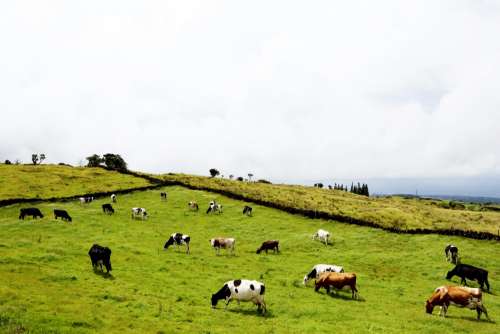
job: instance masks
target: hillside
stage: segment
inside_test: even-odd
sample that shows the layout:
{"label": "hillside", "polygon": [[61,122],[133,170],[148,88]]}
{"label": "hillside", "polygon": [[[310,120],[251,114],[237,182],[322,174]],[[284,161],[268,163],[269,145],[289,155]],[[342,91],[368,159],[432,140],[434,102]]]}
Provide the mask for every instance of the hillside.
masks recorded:
{"label": "hillside", "polygon": [[[209,192],[197,191],[176,186],[123,194],[113,206],[117,212],[110,216],[102,212],[101,205],[110,201],[107,196],[84,206],[75,201],[55,202],[42,202],[35,204],[46,216],[42,219],[18,220],[20,204],[0,208],[0,333],[228,333],[384,333],[388,334],[453,333],[496,333],[500,302],[498,291],[500,284],[499,250],[497,242],[436,235],[410,235],[390,233],[377,229],[350,225],[319,219],[314,220],[267,207],[253,204],[253,218],[241,214],[244,202]],[[432,315],[425,314],[424,303],[436,287],[445,284],[459,284],[459,277],[447,282],[445,275],[453,266],[444,259],[443,248],[450,242],[458,246],[462,261],[488,270],[492,293],[483,293],[484,302],[493,321],[476,321],[476,312],[451,306],[446,319],[439,317],[437,307]],[[226,311],[221,300],[215,309],[210,308],[210,296],[221,288],[224,282],[240,278],[260,280],[266,285],[265,298],[269,311],[265,317],[258,315],[254,304],[232,301]],[[330,263],[343,266],[347,272],[356,272],[360,299],[352,301],[350,291],[344,290],[328,296],[323,289],[315,293],[312,281],[304,287],[303,278],[316,263]],[[94,242],[111,248],[112,271],[110,276],[93,270],[87,252]],[[230,255],[224,250],[217,257],[208,240],[216,236],[234,237],[236,241],[235,256]],[[177,231],[191,235],[191,254],[187,255],[184,246],[161,250],[170,234]],[[186,203],[192,199],[203,205],[213,199],[223,204],[224,213],[207,215],[201,207],[199,212],[188,211]],[[280,242],[280,254],[256,254],[256,250],[263,241],[277,238]],[[332,243],[328,246],[311,239],[312,233],[321,227],[332,232]],[[147,208],[150,218],[144,221],[130,219],[130,208],[138,205]],[[54,208],[67,210],[73,218],[72,224],[54,219],[51,213]],[[160,200],[160,191],[168,191],[168,201]],[[477,287],[477,282],[467,281],[470,286]]]}
{"label": "hillside", "polygon": [[426,229],[434,231],[447,231],[451,230],[485,232],[497,235],[500,229],[500,213],[496,212],[447,209],[436,200],[425,200],[397,197],[370,198],[341,191],[293,185],[280,185],[251,182],[243,182],[225,179],[179,174],[161,175],[163,180],[178,183],[196,189],[217,191],[227,195],[247,200],[297,213],[306,213],[310,216],[329,217],[337,220],[375,226],[396,231],[410,231],[420,229]]}
{"label": "hillside", "polygon": [[89,193],[113,191],[148,186],[149,182],[141,178],[99,168],[74,167],[55,165],[10,165],[0,164],[0,200],[11,199],[27,199],[31,198],[44,199],[55,197],[66,197]]}

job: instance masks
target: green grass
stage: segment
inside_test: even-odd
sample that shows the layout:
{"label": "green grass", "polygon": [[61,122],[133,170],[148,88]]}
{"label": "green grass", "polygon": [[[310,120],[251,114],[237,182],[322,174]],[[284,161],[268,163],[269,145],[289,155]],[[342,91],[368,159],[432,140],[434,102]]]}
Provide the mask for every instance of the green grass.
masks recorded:
{"label": "green grass", "polygon": [[[240,213],[244,203],[201,191],[194,191],[179,187],[168,187],[169,199],[167,203],[160,201],[159,190],[139,192],[120,196],[114,216],[105,216],[100,209],[103,199],[84,207],[75,202],[38,204],[47,217],[41,220],[18,221],[19,204],[0,208],[0,332],[15,333],[138,333],[294,333],[317,332],[352,333],[497,333],[500,310],[500,269],[499,262],[500,250],[498,242],[432,235],[398,235],[371,228],[342,224],[331,221],[313,220],[253,204],[254,217],[245,217]],[[450,241],[459,247],[463,262],[489,269],[492,294],[484,293],[484,302],[494,322],[476,321],[474,311],[450,307],[447,319],[424,313],[424,302],[437,286],[450,283],[443,278],[451,266],[444,259],[444,246]],[[269,312],[266,318],[258,315],[253,305],[231,303],[228,310],[210,308],[210,295],[219,289],[224,282],[236,278],[258,279],[266,283],[266,300]],[[347,271],[357,273],[360,301],[350,300],[350,291],[341,291],[337,297],[315,292],[312,286],[302,287],[303,275],[316,263],[330,263],[343,265]],[[113,277],[106,277],[92,271],[87,251],[94,242],[112,248]],[[207,239],[219,235],[236,237],[236,256],[215,256]],[[177,231],[192,235],[191,255],[171,249],[165,252],[161,250],[170,233]],[[260,243],[267,239],[279,239],[282,251],[279,255],[254,254]],[[333,244],[328,247],[311,240],[311,234],[320,227],[333,233]],[[145,222],[131,220],[129,211],[132,206],[142,206],[150,210],[150,220]],[[203,210],[213,197],[224,205],[225,213],[208,217]],[[73,224],[53,220],[50,213],[53,208],[65,208],[73,217]],[[194,199],[200,204],[200,213],[187,212],[187,202]]]}
{"label": "green grass", "polygon": [[0,164],[0,200],[16,198],[36,198],[45,199],[53,197],[65,197],[88,193],[113,191],[151,185],[144,179],[99,168],[73,167],[54,165],[10,165]]}
{"label": "green grass", "polygon": [[193,187],[227,191],[234,194],[241,195],[250,200],[264,201],[286,207],[325,212],[331,214],[354,218],[370,222],[378,226],[403,230],[413,230],[419,228],[424,228],[433,230],[442,229],[453,229],[467,231],[489,232],[495,234],[500,233],[500,212],[477,212],[469,210],[451,210],[435,205],[436,201],[413,199],[407,199],[396,196],[392,197],[376,198],[357,195],[342,191],[292,185],[282,185],[242,182],[225,179],[179,174],[173,175],[162,175],[163,180],[177,181]]}

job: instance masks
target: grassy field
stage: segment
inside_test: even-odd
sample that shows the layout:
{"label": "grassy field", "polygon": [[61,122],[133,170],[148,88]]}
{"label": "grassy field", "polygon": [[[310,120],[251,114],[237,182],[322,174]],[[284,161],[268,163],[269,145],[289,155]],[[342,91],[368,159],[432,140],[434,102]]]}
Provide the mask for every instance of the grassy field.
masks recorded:
{"label": "grassy field", "polygon": [[[115,216],[104,216],[99,207],[108,200],[98,200],[85,207],[75,202],[57,203],[44,203],[37,205],[47,216],[41,220],[18,221],[19,204],[0,208],[0,332],[13,333],[173,333],[301,333],[310,332],[359,333],[498,333],[500,273],[498,242],[432,235],[398,235],[371,228],[336,223],[332,221],[313,220],[253,204],[254,217],[245,217],[240,213],[244,203],[201,191],[194,191],[179,187],[168,187],[169,201],[160,202],[159,190],[140,192],[119,196]],[[450,241],[459,247],[463,262],[489,269],[492,294],[484,293],[484,300],[493,321],[476,321],[474,311],[450,307],[447,319],[424,313],[424,302],[437,286],[450,283],[443,278],[451,266],[444,259],[443,247]],[[269,311],[266,317],[258,315],[253,305],[232,303],[225,312],[221,304],[215,311],[210,308],[210,296],[227,281],[236,278],[261,279],[266,285],[266,300]],[[342,290],[337,297],[315,292],[312,286],[302,287],[302,277],[317,263],[333,263],[357,274],[360,300],[350,300],[350,292]],[[87,251],[94,242],[112,248],[113,275],[108,277],[92,271]],[[162,251],[163,244],[170,234],[177,231],[192,235],[191,256],[173,249]],[[207,239],[216,236],[236,237],[236,256],[216,256]],[[260,243],[267,239],[279,239],[282,251],[279,255],[254,254]],[[333,233],[333,244],[327,247],[311,240],[311,234],[320,227]],[[129,210],[133,205],[148,208],[151,218],[145,222],[131,220]],[[224,205],[225,213],[208,217],[204,212],[207,202],[215,198]],[[73,217],[73,224],[53,220],[50,213],[53,208],[67,209]],[[201,206],[199,213],[187,212],[187,203],[196,199]]]}
{"label": "grassy field", "polygon": [[63,197],[96,192],[102,192],[146,186],[151,185],[144,179],[98,168],[74,167],[54,165],[10,165],[0,164],[0,200],[16,198],[37,198],[44,199],[54,197]]}
{"label": "grassy field", "polygon": [[173,175],[162,175],[163,180],[178,181],[190,186],[209,189],[222,190],[241,195],[250,200],[264,201],[286,207],[317,211],[359,219],[370,222],[382,227],[395,228],[402,230],[410,230],[420,228],[435,229],[453,229],[467,231],[489,232],[495,234],[500,233],[500,212],[476,212],[468,209],[462,210],[453,210],[444,208],[436,204],[440,201],[412,199],[407,199],[400,197],[370,198],[341,191],[293,185],[281,185],[234,181],[225,179],[179,174]]}

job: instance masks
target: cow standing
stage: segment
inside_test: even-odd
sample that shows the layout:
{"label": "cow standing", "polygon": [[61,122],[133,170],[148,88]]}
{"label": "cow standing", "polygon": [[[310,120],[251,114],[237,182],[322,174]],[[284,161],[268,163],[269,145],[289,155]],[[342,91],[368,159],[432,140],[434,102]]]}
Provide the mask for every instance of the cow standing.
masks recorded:
{"label": "cow standing", "polygon": [[198,211],[199,209],[199,207],[196,201],[190,201],[188,204],[189,209],[192,211]]}
{"label": "cow standing", "polygon": [[454,276],[459,276],[461,279],[461,284],[467,285],[466,278],[472,280],[477,280],[482,290],[485,283],[488,291],[490,290],[490,286],[488,280],[488,271],[470,265],[464,264],[457,264],[454,269],[448,272],[445,278],[449,280]]}
{"label": "cow standing", "polygon": [[117,202],[116,197],[116,196],[117,195],[113,194],[111,196],[111,200],[114,204],[115,203]]}
{"label": "cow standing", "polygon": [[91,203],[94,199],[94,197],[92,196],[87,196],[85,197],[81,197],[79,198],[80,204],[87,204]]}
{"label": "cow standing", "polygon": [[233,238],[228,238],[218,237],[209,240],[212,247],[216,250],[216,254],[218,255],[220,254],[220,250],[221,248],[228,249],[234,256],[235,244],[235,239]]}
{"label": "cow standing", "polygon": [[242,301],[246,302],[250,301],[258,306],[258,311],[262,311],[264,314],[267,310],[266,305],[264,300],[265,288],[264,284],[258,281],[242,279],[236,279],[238,280],[227,281],[219,291],[212,295],[211,300],[212,308],[216,307],[218,300],[224,299],[227,307],[230,301],[234,299],[239,302]]}
{"label": "cow standing", "polygon": [[136,207],[132,208],[132,213],[131,215],[132,219],[137,218],[141,218],[139,219],[144,220],[148,218],[148,216],[147,212],[145,208],[139,208]]}
{"label": "cow standing", "polygon": [[256,253],[259,254],[260,254],[264,249],[267,255],[268,251],[269,250],[273,250],[274,253],[278,252],[279,254],[279,241],[277,240],[269,240],[264,242],[263,242],[261,246],[257,249]]}
{"label": "cow standing", "polygon": [[161,200],[165,200],[166,202],[167,198],[167,193],[165,192],[161,192],[160,194]]}
{"label": "cow standing", "polygon": [[104,265],[108,274],[112,269],[110,259],[111,254],[111,250],[107,247],[103,247],[97,244],[94,244],[90,249],[88,253],[91,259],[91,262],[94,269],[99,265],[101,270],[103,272],[102,265]]}
{"label": "cow standing", "polygon": [[450,304],[460,307],[465,307],[477,311],[477,319],[479,320],[482,312],[489,319],[486,308],[482,302],[482,291],[478,288],[472,288],[457,286],[443,286],[436,288],[431,297],[426,302],[426,311],[428,314],[432,314],[434,307],[439,306],[441,307],[439,315],[445,317]]}
{"label": "cow standing", "polygon": [[164,250],[168,249],[168,247],[175,244],[177,248],[181,245],[186,245],[187,250],[186,251],[187,254],[191,253],[190,252],[189,244],[190,242],[190,236],[177,232],[172,234],[171,234],[170,238],[167,240],[164,246]]}
{"label": "cow standing", "polygon": [[221,212],[222,214],[222,205],[214,201],[211,201],[209,204],[209,206],[206,212],[207,214],[211,213],[215,213],[216,212],[220,214]]}
{"label": "cow standing", "polygon": [[252,216],[252,209],[253,211],[252,207],[248,206],[245,206],[243,210],[243,214],[248,216]]}
{"label": "cow standing", "polygon": [[20,211],[19,219],[25,220],[23,219],[27,216],[32,216],[33,219],[39,218],[43,218],[44,217],[40,210],[37,208],[21,208]]}
{"label": "cow standing", "polygon": [[111,204],[107,203],[108,204],[103,204],[102,207],[103,212],[107,214],[114,214],[115,211]]}
{"label": "cow standing", "polygon": [[312,238],[314,240],[318,239],[319,240],[325,243],[325,245],[328,245],[329,243],[330,234],[328,231],[321,229],[320,229],[316,232],[315,232]]}
{"label": "cow standing", "polygon": [[329,272],[325,272],[320,275],[315,284],[315,290],[317,293],[322,286],[327,290],[327,293],[330,293],[330,288],[333,287],[337,289],[341,289],[345,286],[350,286],[352,293],[352,299],[357,298],[358,292],[356,285],[356,273],[343,273]]}
{"label": "cow standing", "polygon": [[319,278],[320,275],[325,272],[330,272],[343,273],[345,269],[341,266],[334,265],[328,264],[316,264],[308,274],[304,276],[303,283],[305,286],[309,280],[314,278],[315,279]]}
{"label": "cow standing", "polygon": [[70,222],[72,222],[72,218],[71,217],[66,210],[64,210],[54,209],[54,219],[60,218],[63,220]]}
{"label": "cow standing", "polygon": [[459,261],[458,253],[458,249],[455,245],[449,244],[448,244],[445,249],[445,254],[447,261],[452,263],[456,265]]}

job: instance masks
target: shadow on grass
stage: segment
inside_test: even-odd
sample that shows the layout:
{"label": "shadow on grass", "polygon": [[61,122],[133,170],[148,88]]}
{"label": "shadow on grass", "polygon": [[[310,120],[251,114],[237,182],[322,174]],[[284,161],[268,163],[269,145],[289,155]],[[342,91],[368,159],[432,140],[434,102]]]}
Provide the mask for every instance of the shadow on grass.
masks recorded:
{"label": "shadow on grass", "polygon": [[[447,314],[445,319],[457,319],[469,321],[477,323],[485,323],[496,324],[496,320],[495,322],[494,320],[485,318],[484,313],[481,317],[478,321],[475,310],[474,312],[471,312],[471,316],[455,316]],[[437,317],[440,317],[439,314],[436,314]]]}
{"label": "shadow on grass", "polygon": [[325,291],[322,293],[320,291],[316,292],[319,293],[327,295],[328,295],[332,298],[358,302],[366,302],[366,299],[365,299],[361,296],[358,294],[358,297],[355,299],[352,298],[352,295],[350,291],[345,293],[342,293],[341,295],[340,291],[334,291],[332,290],[329,294]]}
{"label": "shadow on grass", "polygon": [[252,316],[262,318],[275,318],[274,314],[268,310],[265,314],[263,314],[255,308],[256,309],[250,308],[244,308],[237,305],[235,305],[232,309],[230,305],[226,310],[222,309],[222,311],[223,311],[240,314],[247,316]]}
{"label": "shadow on grass", "polygon": [[94,269],[94,273],[99,276],[103,277],[104,279],[115,280],[115,278],[112,274],[108,273],[105,272],[97,269]]}

